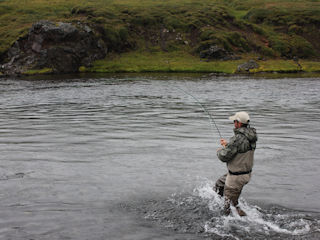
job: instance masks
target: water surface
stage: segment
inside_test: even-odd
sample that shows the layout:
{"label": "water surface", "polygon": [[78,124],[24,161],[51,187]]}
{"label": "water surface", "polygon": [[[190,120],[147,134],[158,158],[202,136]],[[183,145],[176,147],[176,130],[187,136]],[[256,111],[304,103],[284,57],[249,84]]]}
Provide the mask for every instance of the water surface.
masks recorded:
{"label": "water surface", "polygon": [[[187,75],[125,75],[109,76],[77,77],[62,76],[57,79],[2,79],[0,83],[0,233],[0,239],[199,239],[277,239],[281,238],[298,239],[320,239],[320,184],[319,170],[320,140],[320,78],[269,78]],[[259,137],[252,181],[245,188],[242,194],[241,204],[249,216],[241,219],[236,216],[225,217],[220,214],[224,202],[210,189],[216,179],[226,172],[226,166],[215,157],[219,139],[218,131],[211,126],[207,115],[195,100],[180,89],[192,94],[204,104],[212,115],[223,137],[231,138],[233,124],[228,120],[229,116],[240,110],[248,111]]]}

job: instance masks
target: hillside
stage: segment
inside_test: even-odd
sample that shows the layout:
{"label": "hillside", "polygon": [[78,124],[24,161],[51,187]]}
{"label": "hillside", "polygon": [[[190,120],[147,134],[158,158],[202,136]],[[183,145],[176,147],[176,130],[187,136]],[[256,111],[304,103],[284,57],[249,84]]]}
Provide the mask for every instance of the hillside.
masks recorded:
{"label": "hillside", "polygon": [[[10,61],[7,50],[20,38],[26,36],[32,25],[41,20],[70,23],[74,25],[85,24],[92,29],[96,38],[106,46],[107,53],[104,58],[79,67],[80,71],[112,72],[119,71],[137,72],[142,71],[186,71],[223,72],[232,73],[236,71],[238,64],[250,59],[255,59],[259,64],[260,68],[249,70],[253,72],[266,71],[320,71],[320,2],[316,0],[293,1],[253,0],[145,0],[101,0],[81,1],[71,0],[67,1],[59,0],[46,1],[42,0],[0,0],[0,60],[2,64]],[[25,72],[33,73],[44,69],[34,69],[29,66]],[[46,66],[47,72],[52,72],[51,66]]]}

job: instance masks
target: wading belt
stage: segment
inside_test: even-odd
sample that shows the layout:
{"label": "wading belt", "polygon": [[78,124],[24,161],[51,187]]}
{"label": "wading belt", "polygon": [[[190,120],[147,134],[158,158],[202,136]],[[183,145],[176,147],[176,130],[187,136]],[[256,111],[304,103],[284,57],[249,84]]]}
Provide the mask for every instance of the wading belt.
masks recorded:
{"label": "wading belt", "polygon": [[252,172],[252,170],[243,172],[232,172],[229,170],[228,169],[229,173],[229,174],[234,175],[243,175],[248,174]]}

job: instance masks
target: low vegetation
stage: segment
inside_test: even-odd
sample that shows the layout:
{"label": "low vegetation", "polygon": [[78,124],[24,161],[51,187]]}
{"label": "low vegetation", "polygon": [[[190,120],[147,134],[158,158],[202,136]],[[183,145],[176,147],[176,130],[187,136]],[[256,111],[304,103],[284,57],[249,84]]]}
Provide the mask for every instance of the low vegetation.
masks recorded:
{"label": "low vegetation", "polygon": [[[220,0],[94,0],[87,1],[81,0],[54,0],[50,1],[40,0],[0,0],[0,63],[8,61],[6,53],[12,44],[20,37],[26,34],[33,23],[42,19],[75,23],[80,22],[90,25],[98,36],[108,45],[108,53],[106,59],[97,61],[90,67],[80,67],[80,72],[142,72],[146,71],[203,72],[216,72],[235,73],[238,64],[252,58],[258,61],[260,67],[252,72],[267,71],[320,71],[319,57],[320,53],[320,2],[316,0]],[[237,58],[232,59],[216,60],[200,59],[200,53],[214,45],[219,46]],[[34,70],[44,73],[50,73],[50,69]]]}

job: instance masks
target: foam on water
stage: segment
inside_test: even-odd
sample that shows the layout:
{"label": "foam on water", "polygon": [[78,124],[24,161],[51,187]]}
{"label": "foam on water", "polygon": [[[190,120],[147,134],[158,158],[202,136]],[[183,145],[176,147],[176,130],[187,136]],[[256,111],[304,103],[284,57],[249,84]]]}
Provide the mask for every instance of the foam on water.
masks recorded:
{"label": "foam on water", "polygon": [[181,233],[195,234],[197,238],[232,239],[293,239],[319,239],[319,226],[320,224],[318,216],[307,214],[277,206],[265,207],[261,207],[248,203],[245,199],[240,198],[240,206],[248,215],[242,218],[237,214],[236,209],[232,206],[232,214],[225,216],[223,211],[224,205],[224,198],[220,197],[212,188],[213,182],[206,180],[200,183],[192,192],[174,193],[169,198],[161,199],[154,199],[142,201],[131,207],[141,213],[145,219],[157,222],[160,225]]}
{"label": "foam on water", "polygon": [[[231,236],[238,240],[239,238],[229,232],[238,233],[242,232],[242,236],[246,233],[251,235],[252,233],[265,235],[267,236],[276,233],[291,235],[303,235],[309,233],[311,230],[312,222],[304,217],[306,215],[294,213],[277,213],[277,211],[272,211],[269,213],[260,208],[259,206],[251,205],[242,198],[240,198],[239,204],[242,209],[247,213],[247,217],[240,217],[236,212],[235,208],[232,207],[232,214],[228,216],[220,215],[216,215],[206,222],[204,228],[207,233],[214,233],[223,236]],[[210,211],[223,210],[224,203],[224,199],[222,198],[212,189],[213,183],[206,182],[202,185],[194,189],[194,195],[199,197],[207,201]]]}

